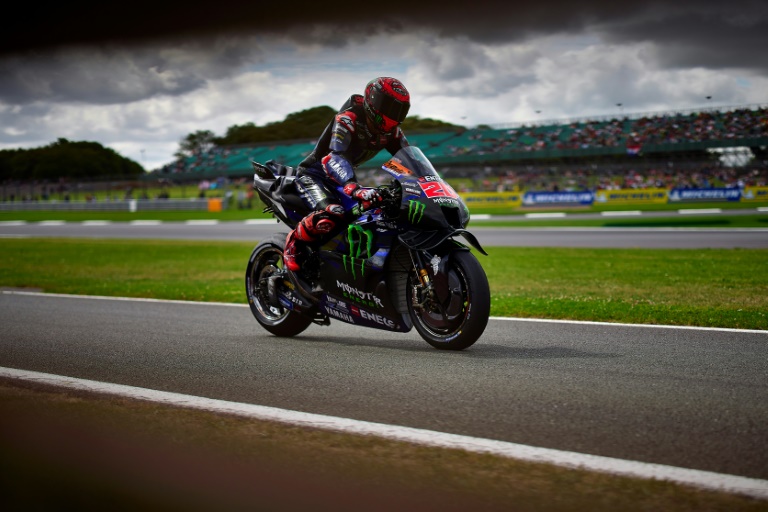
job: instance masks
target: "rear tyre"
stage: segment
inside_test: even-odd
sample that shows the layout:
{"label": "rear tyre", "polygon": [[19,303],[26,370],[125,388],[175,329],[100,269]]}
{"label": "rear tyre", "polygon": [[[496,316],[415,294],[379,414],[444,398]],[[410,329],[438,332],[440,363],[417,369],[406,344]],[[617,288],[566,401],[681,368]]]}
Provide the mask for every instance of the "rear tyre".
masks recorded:
{"label": "rear tyre", "polygon": [[308,328],[311,323],[312,319],[293,311],[271,303],[268,288],[268,278],[283,268],[282,254],[286,235],[273,235],[272,237],[258,244],[253,251],[249,260],[246,271],[245,280],[246,293],[252,314],[264,329],[277,336],[284,337],[291,337],[299,334]]}
{"label": "rear tyre", "polygon": [[[487,325],[490,309],[490,293],[487,278],[481,265],[474,255],[466,250],[451,253],[449,262],[445,269],[447,274],[450,292],[447,298],[441,301],[434,297],[425,299],[422,307],[415,306],[412,299],[408,299],[408,307],[414,326],[424,340],[437,349],[450,350],[462,350],[474,344],[484,331]],[[409,278],[408,289],[413,297],[413,286],[418,284],[418,276],[413,275]]]}

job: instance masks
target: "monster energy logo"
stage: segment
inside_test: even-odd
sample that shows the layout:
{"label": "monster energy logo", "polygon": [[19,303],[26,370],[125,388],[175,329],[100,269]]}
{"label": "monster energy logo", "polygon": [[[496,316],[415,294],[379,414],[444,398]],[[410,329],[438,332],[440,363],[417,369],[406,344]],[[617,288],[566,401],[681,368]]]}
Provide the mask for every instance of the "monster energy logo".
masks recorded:
{"label": "monster energy logo", "polygon": [[[345,270],[351,271],[353,278],[356,278],[356,267],[360,269],[361,276],[364,275],[365,265],[365,261],[371,257],[371,253],[373,241],[373,232],[364,229],[357,225],[349,225],[347,232],[347,237],[349,246],[349,250],[348,254],[343,255],[343,262]],[[347,268],[348,263],[350,268]]]}
{"label": "monster energy logo", "polygon": [[418,201],[410,200],[409,202],[408,215],[408,219],[411,224],[418,224],[422,220],[426,205]]}

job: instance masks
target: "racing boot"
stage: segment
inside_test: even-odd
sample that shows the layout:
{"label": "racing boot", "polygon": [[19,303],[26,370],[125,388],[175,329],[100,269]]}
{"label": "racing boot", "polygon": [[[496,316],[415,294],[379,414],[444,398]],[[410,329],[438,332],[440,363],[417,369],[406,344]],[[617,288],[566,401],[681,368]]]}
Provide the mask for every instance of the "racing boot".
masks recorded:
{"label": "racing boot", "polygon": [[322,237],[330,234],[332,230],[336,227],[338,222],[343,216],[344,211],[340,204],[330,204],[325,209],[315,211],[306,216],[297,224],[296,228],[287,235],[284,249],[283,258],[284,266],[292,272],[296,272],[301,269],[300,261],[303,255],[303,244],[316,242]]}
{"label": "racing boot", "polygon": [[297,246],[301,243],[297,238],[297,228],[288,233],[285,243],[283,254],[283,262],[285,267],[292,272],[296,272],[300,269],[300,265],[297,260],[300,259],[301,253],[301,247]]}

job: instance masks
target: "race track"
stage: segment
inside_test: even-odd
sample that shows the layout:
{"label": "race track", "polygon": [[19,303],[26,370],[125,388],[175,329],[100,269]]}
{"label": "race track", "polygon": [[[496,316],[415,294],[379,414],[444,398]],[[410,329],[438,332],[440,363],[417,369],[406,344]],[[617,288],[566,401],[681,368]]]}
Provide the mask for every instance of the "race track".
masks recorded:
{"label": "race track", "polygon": [[[554,247],[645,248],[768,248],[768,229],[753,228],[747,229],[703,229],[587,228],[524,228],[470,227],[470,231],[477,236],[483,246]],[[276,232],[288,232],[284,224],[273,221],[235,222],[199,222],[167,222],[163,223],[143,222],[128,223],[124,222],[18,223],[10,222],[0,223],[0,237],[73,237],[96,238],[222,240],[255,242],[265,238]]]}
{"label": "race track", "polygon": [[448,353],[432,349],[414,333],[404,335],[356,328],[335,322],[331,327],[313,326],[298,338],[278,339],[261,330],[246,306],[71,297],[7,292],[0,294],[0,366],[322,414],[514,442],[530,445],[763,479],[768,478],[768,400],[768,333],[492,319],[480,342],[464,352]]}

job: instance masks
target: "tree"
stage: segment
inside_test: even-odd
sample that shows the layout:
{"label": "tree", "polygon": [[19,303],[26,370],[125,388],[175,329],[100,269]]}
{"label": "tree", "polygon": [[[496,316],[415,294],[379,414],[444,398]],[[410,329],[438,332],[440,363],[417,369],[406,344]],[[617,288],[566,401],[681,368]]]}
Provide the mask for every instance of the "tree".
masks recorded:
{"label": "tree", "polygon": [[106,148],[97,142],[81,141],[72,141],[61,138],[47,146],[29,149],[4,150],[0,152],[0,179],[23,180],[46,180],[53,181],[63,178],[84,178],[88,179],[137,177],[144,173],[144,169],[137,163],[120,155],[110,148]]}
{"label": "tree", "polygon": [[177,158],[182,159],[186,157],[199,155],[207,152],[216,146],[216,138],[213,132],[209,130],[199,130],[188,135],[180,141],[179,150],[174,154]]}

